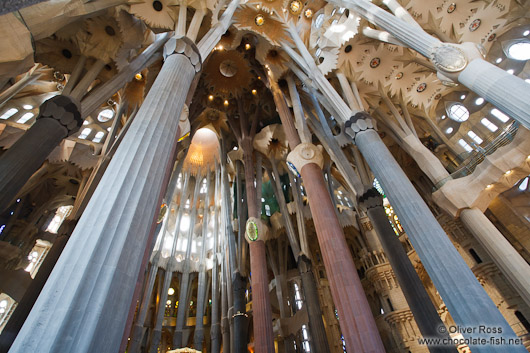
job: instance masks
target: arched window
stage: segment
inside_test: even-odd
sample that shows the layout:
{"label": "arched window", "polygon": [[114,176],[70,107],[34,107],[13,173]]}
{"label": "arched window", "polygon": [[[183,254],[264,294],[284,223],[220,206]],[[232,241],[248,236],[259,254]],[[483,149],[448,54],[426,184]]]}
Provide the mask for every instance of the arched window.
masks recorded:
{"label": "arched window", "polygon": [[470,114],[468,109],[462,104],[461,103],[455,102],[448,106],[447,111],[448,116],[453,120],[459,122],[463,122],[468,120]]}

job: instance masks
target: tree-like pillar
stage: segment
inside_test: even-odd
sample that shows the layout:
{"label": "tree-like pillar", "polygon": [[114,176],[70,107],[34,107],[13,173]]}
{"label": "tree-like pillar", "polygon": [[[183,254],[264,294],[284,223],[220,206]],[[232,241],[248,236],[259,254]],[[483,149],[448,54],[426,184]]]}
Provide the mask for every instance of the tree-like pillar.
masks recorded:
{"label": "tree-like pillar", "polygon": [[216,165],[214,200],[214,218],[213,241],[213,247],[212,251],[213,255],[212,278],[212,298],[211,321],[210,337],[211,339],[211,353],[219,353],[221,346],[220,308],[219,277],[219,263],[218,259],[219,253],[219,210],[217,198],[219,197],[220,192],[220,170]]}
{"label": "tree-like pillar", "polygon": [[[444,339],[449,343],[450,336],[419,277],[411,263],[400,241],[394,232],[390,224],[384,209],[382,196],[373,188],[366,191],[359,199],[359,205],[366,209],[367,214],[372,221],[375,229],[380,238],[381,244],[396,276],[400,284],[401,288],[423,337],[428,337]],[[429,349],[431,353],[456,353],[457,351],[454,345],[438,346],[432,345]]]}
{"label": "tree-like pillar", "polygon": [[525,260],[484,214],[482,211],[476,208],[461,210],[460,217],[462,222],[487,252],[505,276],[509,282],[516,290],[526,303],[530,305],[530,284],[529,265]]}
{"label": "tree-like pillar", "polygon": [[315,146],[309,143],[302,143],[294,125],[293,120],[282,93],[273,78],[269,79],[275,103],[291,149],[288,160],[300,173],[306,190],[320,248],[322,252],[325,267],[328,274],[333,300],[338,311],[340,319],[339,323],[349,351],[370,352],[386,352],[383,345],[355,266],[336,213],[322,173],[323,159],[321,151]]}
{"label": "tree-like pillar", "polygon": [[82,124],[81,116],[78,102],[67,96],[55,96],[42,103],[36,122],[6,151],[0,157],[0,211],[5,210],[29,178],[42,164],[51,152],[63,139],[79,130]]}
{"label": "tree-like pillar", "polygon": [[[475,328],[474,332],[463,332],[464,337],[482,338],[489,340],[492,335],[479,331],[479,326],[496,327],[502,331],[502,335],[506,340],[517,337],[455,248],[425,203],[373,128],[373,121],[367,113],[359,112],[345,124],[345,133],[351,136],[385,191],[389,200],[407,231],[409,238],[428,273],[456,323],[462,327]],[[523,345],[500,346],[480,345],[475,341],[468,344],[473,352],[493,352],[503,348],[506,352],[527,352]]]}
{"label": "tree-like pillar", "polygon": [[530,128],[530,117],[528,113],[530,109],[530,91],[523,79],[510,74],[506,71],[484,60],[482,51],[477,44],[468,42],[459,44],[444,43],[424,31],[419,25],[404,21],[372,3],[365,0],[332,0],[332,2],[353,10],[371,22],[387,31],[402,43],[430,59],[438,71],[438,76],[442,81],[460,82],[473,91],[528,128]]}
{"label": "tree-like pillar", "polygon": [[12,347],[10,352],[38,351],[43,353],[60,352],[87,352],[114,353],[119,349],[127,317],[141,265],[140,261],[148,242],[150,227],[156,216],[162,196],[163,182],[168,171],[172,167],[171,158],[179,133],[179,116],[195,73],[201,69],[201,58],[195,45],[184,38],[171,38],[166,45],[166,59],[161,71],[106,171],[34,307]]}

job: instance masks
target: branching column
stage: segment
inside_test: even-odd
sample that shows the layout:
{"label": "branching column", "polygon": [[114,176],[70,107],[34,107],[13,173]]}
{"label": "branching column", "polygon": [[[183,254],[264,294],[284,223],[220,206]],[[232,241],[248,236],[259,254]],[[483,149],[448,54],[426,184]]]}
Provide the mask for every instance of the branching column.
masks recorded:
{"label": "branching column", "polygon": [[[194,75],[201,67],[201,60],[193,43],[172,37],[167,51],[168,55],[161,71],[103,177],[19,335],[11,348],[11,352],[33,351],[46,352],[87,352],[113,353],[118,351],[126,322],[123,318],[127,317],[141,265],[140,261],[148,242],[149,231],[162,197],[163,182],[171,167],[171,158],[178,136],[179,116]],[[190,49],[176,53],[175,47]]]}
{"label": "branching column", "polygon": [[270,80],[274,99],[292,151],[287,158],[296,166],[302,176],[307,194],[326,270],[329,277],[333,299],[340,318],[340,325],[348,351],[371,352],[385,352],[384,348],[355,266],[334,208],[322,173],[323,159],[321,152],[314,145],[307,143],[301,144],[291,116],[282,93],[274,80]]}
{"label": "branching column", "polygon": [[[390,202],[395,209],[408,234],[409,238],[428,273],[447,306],[456,323],[461,326],[476,328],[474,334],[464,333],[464,336],[481,337],[487,339],[492,335],[478,332],[478,327],[482,325],[501,328],[503,338],[516,338],[515,334],[459,254],[416,190],[390,153],[374,129],[372,120],[367,113],[359,112],[346,123],[345,132],[351,136],[365,158],[368,164],[386,192]],[[473,352],[497,352],[501,349],[506,352],[526,352],[524,346],[494,346],[472,344],[469,344]]]}

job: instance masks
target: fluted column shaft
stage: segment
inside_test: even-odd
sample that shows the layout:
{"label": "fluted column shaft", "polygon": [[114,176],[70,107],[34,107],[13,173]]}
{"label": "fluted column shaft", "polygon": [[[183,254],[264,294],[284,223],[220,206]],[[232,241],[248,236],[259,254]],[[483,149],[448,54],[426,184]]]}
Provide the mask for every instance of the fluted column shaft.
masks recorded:
{"label": "fluted column shaft", "polygon": [[219,252],[219,209],[217,199],[220,195],[220,169],[217,165],[215,176],[214,209],[214,221],[213,240],[214,246],[213,251],[212,282],[212,298],[211,321],[210,337],[211,339],[211,353],[219,353],[221,347],[220,308],[219,277],[219,264],[218,260]]}
{"label": "fluted column shaft", "polygon": [[[267,269],[266,251],[265,244],[262,240],[257,240],[249,243],[250,255],[250,264],[252,275],[252,300],[253,314],[254,336],[254,347],[256,353],[274,353],[274,346],[272,322],[272,314],[268,288],[269,281]],[[257,203],[256,190],[254,184],[254,164],[252,155],[252,151],[244,150],[244,158],[245,180],[248,213],[249,217],[260,218],[260,212],[257,207]],[[244,232],[241,228],[238,232]]]}
{"label": "fluted column shaft", "polygon": [[78,106],[72,99],[66,96],[56,96],[46,101],[41,105],[39,115],[33,125],[6,151],[0,157],[0,212],[5,210],[31,176],[42,164],[53,150],[64,138],[78,130],[82,123]]}
{"label": "fluted column shaft", "polygon": [[170,165],[172,152],[176,142],[180,114],[189,88],[196,71],[189,58],[181,54],[173,54],[168,56],[155,82],[90,201],[24,326],[12,347],[10,352],[35,351],[46,353],[50,352],[113,353],[118,351],[126,322],[123,318],[128,314],[141,264],[138,260],[144,254],[152,222],[155,217],[162,195],[163,180]]}
{"label": "fluted column shaft", "polygon": [[325,183],[320,167],[314,163],[308,163],[300,171],[308,197],[310,207],[324,263],[330,284],[333,300],[338,311],[341,330],[346,342],[347,351],[357,352],[385,352],[382,342],[351,255]]}
{"label": "fluted column shaft", "polygon": [[[367,209],[367,213],[373,223],[373,225],[381,241],[382,246],[394,272],[420,331],[424,337],[438,337],[442,339],[448,339],[449,337],[447,330],[443,330],[444,324],[439,315],[413,266],[400,241],[393,231],[383,207],[383,201],[381,196],[376,190],[372,188],[362,195],[358,202]],[[429,347],[430,352],[435,353],[456,353],[457,351],[454,345],[449,345],[445,346],[435,346]]]}
{"label": "fluted column shaft", "polygon": [[510,283],[516,290],[526,303],[530,305],[530,286],[529,265],[504,236],[491,222],[482,211],[476,208],[462,210],[460,214],[460,219],[490,256],[505,276]]}
{"label": "fluted column shaft", "polygon": [[[365,113],[358,113],[350,120],[351,126],[347,123],[345,129],[346,133],[353,137],[356,144],[385,191],[389,200],[407,231],[409,238],[428,273],[455,321],[460,326],[474,328],[478,331],[478,326],[500,327],[504,338],[515,338],[516,335],[489,297],[459,254],[425,203],[373,128],[368,125],[370,117]],[[472,352],[526,352],[525,348],[521,346],[492,346],[469,344]],[[475,332],[471,335],[464,333],[464,337],[482,337],[488,340],[492,335]]]}

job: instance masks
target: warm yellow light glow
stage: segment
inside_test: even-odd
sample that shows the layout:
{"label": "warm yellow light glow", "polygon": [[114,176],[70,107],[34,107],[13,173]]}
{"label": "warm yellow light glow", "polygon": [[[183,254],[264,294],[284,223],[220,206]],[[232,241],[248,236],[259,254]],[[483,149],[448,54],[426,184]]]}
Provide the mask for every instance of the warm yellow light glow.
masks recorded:
{"label": "warm yellow light glow", "polygon": [[312,18],[313,14],[313,11],[310,9],[308,9],[304,11],[304,13],[305,17],[309,19]]}
{"label": "warm yellow light glow", "polygon": [[209,95],[208,99],[211,101],[215,98],[214,97],[213,95]]}
{"label": "warm yellow light glow", "polygon": [[221,45],[220,45],[216,48],[219,50],[223,50],[225,48]]}
{"label": "warm yellow light glow", "polygon": [[251,48],[251,45],[247,43],[246,45],[245,43],[245,49],[248,50]]}
{"label": "warm yellow light glow", "polygon": [[167,300],[166,305],[171,305],[171,300]]}
{"label": "warm yellow light glow", "polygon": [[265,20],[264,16],[260,14],[258,14],[255,18],[255,24],[258,26],[262,26],[264,24]]}
{"label": "warm yellow light glow", "polygon": [[256,95],[257,94],[257,90],[255,89],[253,89],[252,92],[253,95]]}
{"label": "warm yellow light glow", "polygon": [[227,100],[225,100],[224,103],[225,106],[228,106],[229,105],[229,101]]}
{"label": "warm yellow light glow", "polygon": [[136,75],[135,73],[135,79],[139,81],[143,78],[143,75],[141,73],[137,73]]}
{"label": "warm yellow light glow", "polygon": [[293,0],[293,2],[292,0],[289,6],[290,10],[293,14],[299,13],[298,12],[301,10],[302,6],[301,2],[297,0]]}
{"label": "warm yellow light glow", "polygon": [[176,291],[172,288],[169,288],[168,291],[168,295],[173,295],[175,292]]}
{"label": "warm yellow light glow", "polygon": [[490,185],[487,185],[485,189],[489,190],[490,189],[494,186],[492,184],[488,184]]}
{"label": "warm yellow light glow", "polygon": [[183,140],[191,134],[189,132],[179,138],[178,141],[179,142]]}
{"label": "warm yellow light glow", "polygon": [[507,176],[511,174],[512,174],[513,171],[511,170],[509,170],[505,172],[506,177]]}
{"label": "warm yellow light glow", "polygon": [[260,4],[256,5],[256,7],[259,11],[260,8],[260,5],[258,5]]}

